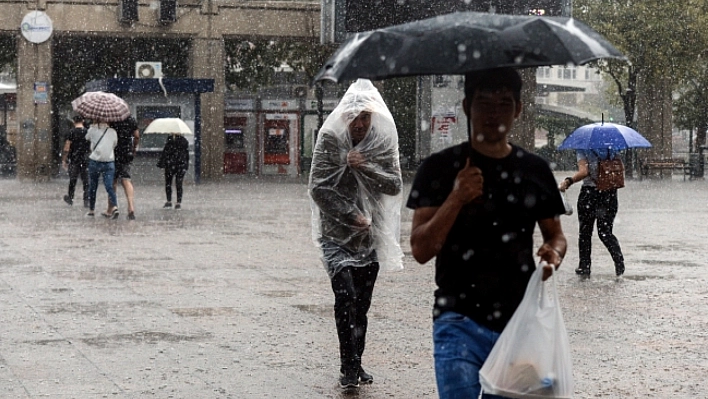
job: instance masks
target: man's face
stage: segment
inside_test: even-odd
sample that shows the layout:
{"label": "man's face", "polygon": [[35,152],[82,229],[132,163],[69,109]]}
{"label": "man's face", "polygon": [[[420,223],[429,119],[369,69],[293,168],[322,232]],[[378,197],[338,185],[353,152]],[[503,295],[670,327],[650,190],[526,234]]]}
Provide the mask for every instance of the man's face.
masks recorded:
{"label": "man's face", "polygon": [[352,140],[357,143],[363,140],[369,130],[371,123],[371,112],[366,111],[362,111],[348,126],[349,133]]}
{"label": "man's face", "polygon": [[516,101],[511,90],[505,89],[486,91],[476,90],[471,103],[466,98],[463,104],[466,114],[470,120],[472,127],[473,140],[491,143],[506,140],[507,135],[511,129],[515,119],[519,116],[522,108],[521,103]]}

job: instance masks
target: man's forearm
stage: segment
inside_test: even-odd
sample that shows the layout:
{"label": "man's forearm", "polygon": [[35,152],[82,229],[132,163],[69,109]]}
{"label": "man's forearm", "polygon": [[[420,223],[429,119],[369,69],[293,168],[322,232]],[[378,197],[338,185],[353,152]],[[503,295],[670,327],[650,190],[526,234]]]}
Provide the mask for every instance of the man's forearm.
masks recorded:
{"label": "man's forearm", "polygon": [[[442,248],[452,227],[464,204],[449,198],[440,207],[435,210],[433,215],[429,219],[416,221],[414,216],[414,227],[411,234],[411,240],[412,253],[415,259],[421,264],[425,263],[437,255]],[[425,218],[426,214],[421,217]]]}

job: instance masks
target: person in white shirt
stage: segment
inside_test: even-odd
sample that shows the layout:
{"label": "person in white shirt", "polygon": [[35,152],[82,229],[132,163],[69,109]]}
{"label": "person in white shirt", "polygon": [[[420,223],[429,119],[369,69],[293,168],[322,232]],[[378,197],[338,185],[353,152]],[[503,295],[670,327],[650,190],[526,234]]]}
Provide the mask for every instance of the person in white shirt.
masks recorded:
{"label": "person in white shirt", "polygon": [[108,195],[108,198],[111,205],[108,211],[101,214],[106,217],[116,219],[119,215],[116,195],[113,185],[115,170],[114,159],[114,149],[118,143],[117,132],[113,129],[104,121],[97,121],[88,131],[85,139],[91,142],[90,149],[88,173],[89,173],[89,211],[86,215],[93,218],[96,201],[96,195],[99,177],[103,175],[103,183]]}

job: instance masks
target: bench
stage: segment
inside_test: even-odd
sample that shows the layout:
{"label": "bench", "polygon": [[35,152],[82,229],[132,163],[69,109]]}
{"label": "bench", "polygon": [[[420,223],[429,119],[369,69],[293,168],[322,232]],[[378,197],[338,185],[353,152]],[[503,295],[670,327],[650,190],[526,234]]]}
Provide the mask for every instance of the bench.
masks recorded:
{"label": "bench", "polygon": [[660,159],[642,159],[639,161],[640,181],[643,178],[647,178],[658,170],[660,178],[664,176],[664,171],[668,171],[670,176],[675,171],[680,171],[683,175],[684,180],[686,180],[686,176],[691,176],[691,167],[683,158],[662,158]]}

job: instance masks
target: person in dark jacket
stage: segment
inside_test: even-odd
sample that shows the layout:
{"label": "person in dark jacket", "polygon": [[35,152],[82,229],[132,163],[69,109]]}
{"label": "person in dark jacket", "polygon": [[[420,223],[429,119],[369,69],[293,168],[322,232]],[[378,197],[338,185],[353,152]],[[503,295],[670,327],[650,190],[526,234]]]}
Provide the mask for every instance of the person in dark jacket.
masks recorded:
{"label": "person in dark jacket", "polygon": [[111,127],[116,130],[118,137],[118,143],[115,149],[115,167],[114,190],[116,190],[118,181],[120,181],[126,196],[128,211],[128,220],[135,220],[134,189],[131,179],[131,165],[135,156],[140,140],[140,136],[137,122],[134,117],[130,116],[126,120],[111,123]]}
{"label": "person in dark jacket", "polygon": [[360,79],[352,85],[320,129],[314,151],[309,184],[309,190],[313,207],[313,238],[322,251],[322,261],[330,278],[335,300],[334,306],[335,320],[340,348],[340,386],[345,390],[356,389],[360,383],[371,384],[374,378],[362,368],[361,358],[364,351],[367,328],[367,313],[371,304],[374,286],[379,270],[402,269],[402,252],[399,245],[400,231],[400,211],[402,200],[402,181],[399,163],[398,138],[394,121],[380,94],[369,80]]}
{"label": "person in dark jacket", "polygon": [[172,180],[174,179],[176,187],[176,203],[173,209],[180,209],[183,195],[183,180],[189,166],[189,143],[187,139],[181,135],[177,134],[171,134],[167,139],[166,143],[157,166],[164,169],[166,197],[167,201],[162,208],[172,208]]}
{"label": "person in dark jacket", "polygon": [[89,200],[88,157],[90,150],[90,144],[85,138],[88,129],[84,126],[84,118],[80,115],[75,115],[73,119],[74,126],[69,133],[66,139],[62,154],[62,168],[69,171],[69,181],[68,192],[63,199],[67,204],[72,205],[78,178],[81,178],[83,190],[83,201],[85,209],[89,207]]}

